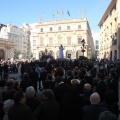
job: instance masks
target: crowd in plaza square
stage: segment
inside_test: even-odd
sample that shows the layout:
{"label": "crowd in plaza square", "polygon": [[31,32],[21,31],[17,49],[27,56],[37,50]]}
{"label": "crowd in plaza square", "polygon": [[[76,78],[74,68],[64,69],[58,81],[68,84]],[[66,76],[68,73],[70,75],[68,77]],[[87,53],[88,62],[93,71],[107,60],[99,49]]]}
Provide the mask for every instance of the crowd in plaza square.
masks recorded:
{"label": "crowd in plaza square", "polygon": [[[65,59],[56,59],[45,61],[16,61],[14,64],[9,61],[2,61],[0,65],[0,73],[1,77],[0,82],[0,118],[4,120],[100,120],[106,117],[112,117],[116,120],[118,116],[119,112],[118,99],[118,84],[120,69],[120,60],[112,61],[105,59],[99,61],[86,59],[87,60],[73,59],[75,60]],[[16,78],[9,78],[9,71],[18,72],[21,77],[21,81],[17,81]]]}

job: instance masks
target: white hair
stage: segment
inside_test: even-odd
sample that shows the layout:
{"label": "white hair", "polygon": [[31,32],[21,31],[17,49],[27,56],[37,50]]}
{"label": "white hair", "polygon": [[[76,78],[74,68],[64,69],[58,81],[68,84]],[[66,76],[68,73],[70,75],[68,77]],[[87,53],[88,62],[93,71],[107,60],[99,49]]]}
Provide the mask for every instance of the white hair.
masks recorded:
{"label": "white hair", "polygon": [[96,92],[95,92],[90,96],[90,100],[91,104],[99,104],[101,100],[99,94]]}
{"label": "white hair", "polygon": [[27,87],[25,94],[26,94],[26,98],[30,98],[34,97],[35,93],[35,89],[31,86]]}

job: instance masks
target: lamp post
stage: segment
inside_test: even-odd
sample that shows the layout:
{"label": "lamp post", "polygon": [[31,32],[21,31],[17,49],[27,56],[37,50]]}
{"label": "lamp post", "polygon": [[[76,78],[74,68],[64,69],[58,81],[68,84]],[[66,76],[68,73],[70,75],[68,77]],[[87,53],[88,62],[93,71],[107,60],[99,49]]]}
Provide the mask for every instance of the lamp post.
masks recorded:
{"label": "lamp post", "polygon": [[82,44],[81,50],[82,49],[81,51],[83,52],[83,56],[84,58],[84,53],[86,48],[85,45],[85,40],[83,39],[81,40]]}

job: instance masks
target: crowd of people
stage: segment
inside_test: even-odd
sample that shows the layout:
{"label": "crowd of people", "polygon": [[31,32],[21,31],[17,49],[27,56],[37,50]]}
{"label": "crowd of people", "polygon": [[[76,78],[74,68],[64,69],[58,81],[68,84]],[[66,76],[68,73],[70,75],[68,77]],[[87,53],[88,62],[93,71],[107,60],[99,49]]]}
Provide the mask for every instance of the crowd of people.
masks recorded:
{"label": "crowd of people", "polygon": [[[118,91],[118,83],[120,71],[120,60],[112,61],[105,59],[99,61],[86,59],[87,60],[73,59],[75,60],[67,59],[53,59],[55,60],[43,61],[20,61],[12,64],[8,61],[0,63],[0,120],[107,120],[109,117],[109,120],[118,120],[119,111],[118,100],[119,102]],[[21,81],[15,80],[17,79],[9,76],[10,71],[18,72],[19,76],[21,77]]]}

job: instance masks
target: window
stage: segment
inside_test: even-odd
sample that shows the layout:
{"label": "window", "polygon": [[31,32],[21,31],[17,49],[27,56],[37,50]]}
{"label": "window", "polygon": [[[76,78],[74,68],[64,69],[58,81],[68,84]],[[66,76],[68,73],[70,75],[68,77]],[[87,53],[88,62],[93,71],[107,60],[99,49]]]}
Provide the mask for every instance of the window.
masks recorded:
{"label": "window", "polygon": [[78,29],[81,29],[81,25],[78,25]]}
{"label": "window", "polygon": [[58,38],[58,44],[61,44],[62,43],[62,39],[60,35]]}
{"label": "window", "polygon": [[99,49],[99,47],[100,46],[96,45],[96,49]]}
{"label": "window", "polygon": [[78,44],[82,44],[81,43],[82,38],[80,36],[78,39]]}
{"label": "window", "polygon": [[58,27],[58,31],[61,31],[61,27]]}
{"label": "window", "polygon": [[53,44],[53,38],[49,38],[49,44]]}
{"label": "window", "polygon": [[42,27],[40,31],[43,32],[43,28]]}
{"label": "window", "polygon": [[42,38],[40,38],[40,46],[42,46],[44,41],[44,39]]}
{"label": "window", "polygon": [[71,45],[71,37],[67,37],[67,45]]}
{"label": "window", "polygon": [[51,26],[50,29],[51,32],[53,30]]}
{"label": "window", "polygon": [[95,44],[99,44],[99,41],[97,40],[96,39]]}
{"label": "window", "polygon": [[67,26],[67,30],[70,30],[70,26]]}

